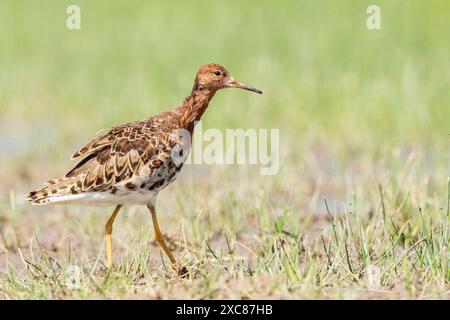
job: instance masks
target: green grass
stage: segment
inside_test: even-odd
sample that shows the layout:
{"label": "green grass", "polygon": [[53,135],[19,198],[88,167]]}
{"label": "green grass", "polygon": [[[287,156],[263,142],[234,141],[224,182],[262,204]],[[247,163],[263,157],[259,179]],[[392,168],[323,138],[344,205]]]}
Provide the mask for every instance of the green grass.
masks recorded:
{"label": "green grass", "polygon": [[[450,7],[448,1],[377,1],[382,13],[382,31],[369,31],[365,26],[368,1],[292,1],[281,4],[269,1],[214,1],[166,2],[77,1],[81,8],[82,30],[70,31],[65,28],[66,8],[71,1],[5,1],[0,2],[0,198],[0,298],[283,298],[449,298],[450,263],[449,192],[450,43],[447,38]],[[279,175],[262,177],[254,166],[188,166],[178,181],[161,194],[158,211],[161,227],[179,258],[191,272],[188,279],[178,279],[163,260],[154,241],[146,208],[127,208],[114,224],[115,269],[109,272],[104,269],[103,227],[112,209],[70,207],[34,208],[24,202],[23,194],[48,178],[60,175],[70,168],[69,156],[100,129],[152,115],[178,104],[190,91],[197,67],[208,62],[222,63],[238,79],[265,91],[261,96],[229,89],[216,95],[203,119],[203,128],[280,128],[282,157]],[[82,273],[80,289],[72,290],[66,286],[68,266],[78,265]]]}

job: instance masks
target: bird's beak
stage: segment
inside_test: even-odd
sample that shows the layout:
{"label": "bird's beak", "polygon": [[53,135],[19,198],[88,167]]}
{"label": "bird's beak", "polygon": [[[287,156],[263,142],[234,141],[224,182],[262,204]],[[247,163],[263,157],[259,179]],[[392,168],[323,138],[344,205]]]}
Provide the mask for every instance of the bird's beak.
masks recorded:
{"label": "bird's beak", "polygon": [[254,92],[261,94],[264,93],[260,90],[245,84],[238,81],[233,78],[231,78],[229,82],[228,82],[226,86],[229,87],[234,88],[238,88]]}

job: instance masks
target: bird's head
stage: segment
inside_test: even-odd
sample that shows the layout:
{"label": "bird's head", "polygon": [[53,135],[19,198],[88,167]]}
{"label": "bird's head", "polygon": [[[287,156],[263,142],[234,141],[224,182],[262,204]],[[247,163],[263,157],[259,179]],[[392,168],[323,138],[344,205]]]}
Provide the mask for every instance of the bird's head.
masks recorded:
{"label": "bird's head", "polygon": [[247,85],[238,81],[233,78],[228,70],[219,64],[206,64],[201,67],[197,73],[195,79],[194,90],[210,90],[214,92],[220,89],[229,88],[238,88],[262,94],[262,91],[255,88]]}

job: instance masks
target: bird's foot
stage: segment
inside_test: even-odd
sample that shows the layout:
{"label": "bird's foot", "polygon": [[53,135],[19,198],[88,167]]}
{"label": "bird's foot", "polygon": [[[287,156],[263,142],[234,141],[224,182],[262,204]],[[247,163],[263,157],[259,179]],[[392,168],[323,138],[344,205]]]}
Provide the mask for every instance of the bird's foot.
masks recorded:
{"label": "bird's foot", "polygon": [[173,266],[175,267],[175,271],[176,271],[179,277],[184,278],[188,277],[189,273],[188,269],[186,267],[179,265],[175,265],[177,266]]}

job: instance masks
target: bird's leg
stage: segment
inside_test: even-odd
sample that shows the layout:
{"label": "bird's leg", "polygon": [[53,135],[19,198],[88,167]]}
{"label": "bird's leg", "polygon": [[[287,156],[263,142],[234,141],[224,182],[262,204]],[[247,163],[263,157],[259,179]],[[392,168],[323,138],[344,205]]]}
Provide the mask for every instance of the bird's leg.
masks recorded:
{"label": "bird's leg", "polygon": [[166,244],[163,236],[160,230],[154,206],[150,205],[146,206],[148,207],[152,216],[152,218],[154,229],[155,235],[155,239],[168,257],[171,263],[173,268],[178,272],[180,276],[183,276],[187,274],[187,269],[183,268],[178,265],[176,260],[172,253]]}
{"label": "bird's leg", "polygon": [[109,219],[105,225],[105,237],[107,248],[107,266],[109,269],[112,265],[112,228],[114,221],[122,206],[123,205],[117,205],[114,211]]}
{"label": "bird's leg", "polygon": [[170,250],[167,246],[165,242],[164,238],[160,230],[157,218],[155,209],[152,205],[148,205],[152,218],[154,229],[155,235],[155,239],[161,247],[168,257],[174,267],[176,264],[176,260]]}

